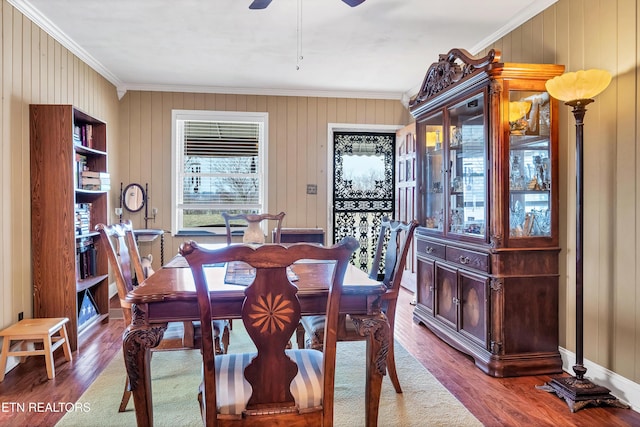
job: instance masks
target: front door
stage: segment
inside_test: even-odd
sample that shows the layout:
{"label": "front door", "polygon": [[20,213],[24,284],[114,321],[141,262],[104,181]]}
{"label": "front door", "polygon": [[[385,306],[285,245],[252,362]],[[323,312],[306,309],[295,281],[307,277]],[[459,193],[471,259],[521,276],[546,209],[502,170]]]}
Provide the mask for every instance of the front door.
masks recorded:
{"label": "front door", "polygon": [[395,204],[394,180],[395,176],[395,133],[351,132],[335,132],[333,140],[333,158],[334,162],[333,175],[334,184],[333,191],[333,242],[339,242],[344,236],[353,236],[359,241],[360,247],[354,255],[354,264],[365,271],[369,271],[374,254],[381,218],[385,216],[393,217]]}
{"label": "front door", "polygon": [[[417,218],[416,211],[416,142],[416,125],[415,122],[397,131],[396,136],[396,187],[397,195],[395,213],[395,220],[402,221],[408,223]],[[417,263],[416,259],[415,246],[411,244],[406,260],[405,269],[401,285],[410,291],[415,294],[416,290],[415,276]]]}

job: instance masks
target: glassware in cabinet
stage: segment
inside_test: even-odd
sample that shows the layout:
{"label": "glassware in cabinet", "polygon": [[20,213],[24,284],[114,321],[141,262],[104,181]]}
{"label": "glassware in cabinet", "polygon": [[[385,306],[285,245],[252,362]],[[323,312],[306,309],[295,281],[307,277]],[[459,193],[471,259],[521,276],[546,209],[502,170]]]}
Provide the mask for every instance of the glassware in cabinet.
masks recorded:
{"label": "glassware in cabinet", "polygon": [[450,143],[448,156],[449,160],[450,191],[449,208],[449,233],[481,238],[485,237],[487,215],[486,210],[487,181],[486,174],[487,145],[484,91],[452,106],[448,110]]}
{"label": "glassware in cabinet", "polygon": [[423,123],[424,128],[425,160],[425,184],[427,197],[424,198],[425,226],[426,228],[440,231],[444,231],[444,216],[445,208],[444,204],[445,172],[443,144],[444,140],[444,130],[443,113],[438,113],[426,119]]}
{"label": "glassware in cabinet", "polygon": [[510,238],[542,237],[551,237],[552,200],[551,193],[552,189],[550,127],[550,101],[548,93],[541,91],[518,91],[509,91],[509,203],[510,207],[509,234]]}

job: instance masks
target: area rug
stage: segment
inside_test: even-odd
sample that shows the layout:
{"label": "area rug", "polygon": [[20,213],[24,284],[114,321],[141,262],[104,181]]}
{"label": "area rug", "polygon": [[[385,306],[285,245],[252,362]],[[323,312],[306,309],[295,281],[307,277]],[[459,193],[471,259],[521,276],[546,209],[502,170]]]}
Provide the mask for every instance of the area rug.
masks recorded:
{"label": "area rug", "polygon": [[[483,425],[412,356],[396,341],[395,348],[399,379],[403,389],[402,395],[396,393],[387,376],[383,381],[378,423],[379,427],[472,426]],[[199,350],[180,350],[155,353],[152,358],[152,389],[154,409],[154,426],[202,426],[197,398],[197,391],[200,380],[201,358]],[[103,372],[81,397],[75,407],[80,410],[67,413],[56,426],[63,427],[78,426],[109,427],[136,426],[132,400],[124,414],[117,411],[122,395],[125,379],[125,370],[122,355],[118,353]],[[336,374],[334,425],[348,427],[365,426],[365,400],[364,395],[366,342],[338,342]],[[252,343],[238,320],[234,325],[230,338],[230,352],[251,351]]]}

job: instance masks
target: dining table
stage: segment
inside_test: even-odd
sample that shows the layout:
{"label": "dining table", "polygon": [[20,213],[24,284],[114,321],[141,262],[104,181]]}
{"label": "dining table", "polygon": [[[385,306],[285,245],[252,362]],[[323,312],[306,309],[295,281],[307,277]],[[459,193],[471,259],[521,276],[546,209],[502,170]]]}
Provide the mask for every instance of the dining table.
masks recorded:
{"label": "dining table", "polygon": [[[123,351],[128,378],[134,401],[137,426],[153,426],[153,407],[151,387],[150,350],[160,344],[168,322],[199,321],[199,312],[193,276],[187,263],[180,255],[176,256],[126,295],[125,303],[131,306],[132,321],[123,334]],[[343,293],[340,302],[340,314],[349,314],[358,333],[366,339],[367,350],[363,356],[366,360],[365,399],[365,423],[367,427],[377,426],[377,421],[382,379],[386,373],[386,358],[391,337],[388,321],[380,306],[380,297],[387,290],[383,283],[369,279],[368,274],[350,264],[345,275]],[[297,287],[302,315],[321,315],[326,313],[326,306],[333,265],[326,262],[303,260],[290,266]],[[228,280],[225,267],[213,266],[205,269],[209,288],[212,310],[212,319],[240,319],[247,284]],[[226,245],[211,244],[201,246],[215,248]]]}

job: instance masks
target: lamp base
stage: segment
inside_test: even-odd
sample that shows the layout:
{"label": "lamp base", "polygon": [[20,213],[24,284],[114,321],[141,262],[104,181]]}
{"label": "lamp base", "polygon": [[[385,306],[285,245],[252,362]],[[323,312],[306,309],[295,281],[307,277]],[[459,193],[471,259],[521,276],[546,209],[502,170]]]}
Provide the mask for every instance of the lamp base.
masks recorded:
{"label": "lamp base", "polygon": [[555,392],[557,396],[564,399],[568,405],[571,412],[573,413],[587,406],[610,406],[627,409],[630,407],[617,399],[617,398],[610,394],[610,390],[605,387],[597,385],[585,378],[581,379],[571,376],[567,377],[557,377],[541,386],[536,386],[538,389],[549,392]]}

